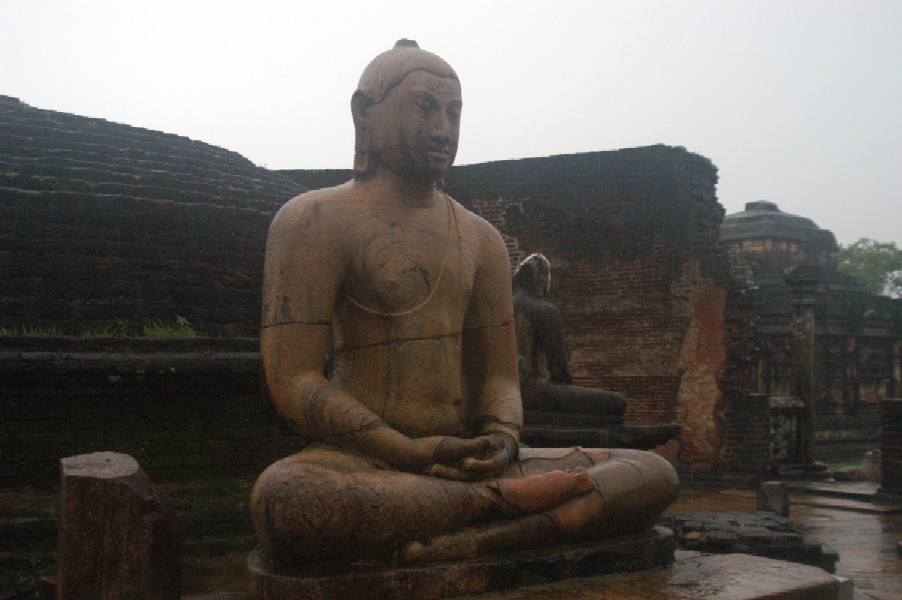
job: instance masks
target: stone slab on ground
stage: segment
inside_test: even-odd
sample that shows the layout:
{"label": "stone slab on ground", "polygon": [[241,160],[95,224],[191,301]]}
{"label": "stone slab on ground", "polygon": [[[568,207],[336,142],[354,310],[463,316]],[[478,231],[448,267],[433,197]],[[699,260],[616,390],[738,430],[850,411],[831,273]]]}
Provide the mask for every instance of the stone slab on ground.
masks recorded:
{"label": "stone slab on ground", "polygon": [[807,538],[800,527],[791,520],[769,511],[736,511],[716,512],[699,511],[686,513],[673,513],[660,523],[672,528],[681,549],[714,554],[742,553],[799,563],[821,568],[831,573],[835,572],[838,555],[835,550],[824,544]]}
{"label": "stone slab on ground", "polygon": [[871,504],[876,507],[872,510],[894,514],[902,513],[902,495],[889,493],[878,484],[870,482],[857,482],[830,481],[826,482],[803,482],[790,485],[791,491],[802,496],[807,495],[820,498],[837,498]]}
{"label": "stone slab on ground", "polygon": [[418,566],[390,567],[374,564],[356,564],[327,571],[281,570],[267,561],[259,549],[252,552],[248,560],[248,567],[251,573],[251,594],[257,600],[294,600],[300,598],[312,600],[335,600],[354,598],[405,600],[429,600],[508,589],[523,585],[540,584],[567,578],[592,576],[602,573],[643,570],[669,564],[673,561],[675,545],[672,531],[661,526],[638,535],[557,549],[517,553],[501,556],[484,557],[461,562]]}
{"label": "stone slab on ground", "polygon": [[843,600],[843,589],[840,580],[819,568],[743,554],[705,555],[696,553],[678,552],[676,561],[673,565],[640,572],[614,574],[562,581],[544,585],[525,587],[504,592],[462,597],[458,600],[561,600],[565,599],[598,600]]}

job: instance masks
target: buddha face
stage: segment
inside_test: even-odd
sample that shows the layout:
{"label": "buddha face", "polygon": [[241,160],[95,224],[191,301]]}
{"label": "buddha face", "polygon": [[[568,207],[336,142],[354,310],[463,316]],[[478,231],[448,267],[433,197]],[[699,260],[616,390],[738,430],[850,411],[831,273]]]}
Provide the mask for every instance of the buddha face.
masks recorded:
{"label": "buddha face", "polygon": [[452,165],[457,151],[462,103],[460,86],[457,80],[447,77],[441,77],[423,70],[417,70],[410,73],[379,102],[370,106],[368,110],[371,130],[371,149],[383,167],[408,180],[426,183],[436,182],[445,176]]}

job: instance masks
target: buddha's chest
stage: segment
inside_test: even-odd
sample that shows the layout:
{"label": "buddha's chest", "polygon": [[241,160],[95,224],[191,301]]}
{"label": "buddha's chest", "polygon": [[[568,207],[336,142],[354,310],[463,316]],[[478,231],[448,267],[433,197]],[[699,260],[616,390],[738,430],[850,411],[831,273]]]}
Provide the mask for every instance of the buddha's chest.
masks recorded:
{"label": "buddha's chest", "polygon": [[352,246],[353,252],[352,266],[345,283],[345,292],[351,304],[364,311],[387,316],[411,314],[429,305],[431,313],[437,308],[451,313],[462,300],[462,293],[468,297],[474,274],[467,251],[453,228],[444,223],[405,222],[389,220],[380,227],[358,236]]}

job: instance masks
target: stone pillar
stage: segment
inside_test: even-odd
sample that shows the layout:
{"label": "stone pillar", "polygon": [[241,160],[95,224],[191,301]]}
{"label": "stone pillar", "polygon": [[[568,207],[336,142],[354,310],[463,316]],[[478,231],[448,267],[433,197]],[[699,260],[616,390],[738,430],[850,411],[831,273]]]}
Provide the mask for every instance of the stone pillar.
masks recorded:
{"label": "stone pillar", "polygon": [[790,509],[789,491],[785,482],[779,481],[768,481],[762,483],[759,487],[757,494],[756,510],[761,511],[770,511],[780,516],[788,518]]}
{"label": "stone pillar", "polygon": [[178,561],[179,540],[168,504],[161,490],[153,484],[131,456],[109,452],[100,452],[61,459],[60,519],[58,549],[58,600],[177,600],[180,596],[180,571]]}
{"label": "stone pillar", "polygon": [[825,276],[822,268],[808,265],[797,265],[787,269],[784,274],[784,278],[792,293],[793,319],[793,353],[792,370],[793,392],[805,405],[800,428],[801,439],[800,453],[805,465],[814,463],[814,437],[816,417],[816,403],[818,395],[818,382],[815,370],[815,361],[816,295],[822,286]]}
{"label": "stone pillar", "polygon": [[881,416],[882,420],[881,437],[881,492],[896,495],[902,495],[902,398],[885,399],[881,404]]}
{"label": "stone pillar", "polygon": [[768,408],[768,397],[764,394],[753,394],[746,391],[735,391],[727,394],[724,437],[725,445],[722,456],[724,466],[729,472],[747,474],[757,477],[763,476],[770,471],[772,461],[771,448],[771,431],[770,414]]}

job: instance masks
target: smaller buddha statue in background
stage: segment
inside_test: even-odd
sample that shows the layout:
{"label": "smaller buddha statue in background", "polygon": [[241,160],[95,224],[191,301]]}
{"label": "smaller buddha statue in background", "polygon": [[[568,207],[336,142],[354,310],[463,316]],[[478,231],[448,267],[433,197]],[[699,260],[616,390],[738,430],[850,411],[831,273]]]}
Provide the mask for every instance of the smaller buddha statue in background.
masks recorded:
{"label": "smaller buddha statue in background", "polygon": [[528,421],[530,412],[576,413],[599,417],[622,418],[627,404],[626,397],[613,392],[574,386],[568,366],[568,354],[564,336],[561,311],[545,298],[551,288],[551,272],[549,260],[543,254],[532,254],[519,264],[513,276],[513,302],[518,354],[520,358],[520,385],[524,409]]}

